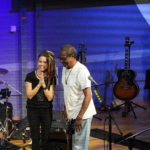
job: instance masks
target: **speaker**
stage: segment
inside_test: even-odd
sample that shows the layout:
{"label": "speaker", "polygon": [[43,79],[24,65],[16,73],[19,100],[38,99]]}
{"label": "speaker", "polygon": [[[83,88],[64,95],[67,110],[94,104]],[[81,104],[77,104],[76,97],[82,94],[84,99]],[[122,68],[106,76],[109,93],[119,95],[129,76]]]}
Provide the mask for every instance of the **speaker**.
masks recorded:
{"label": "speaker", "polygon": [[67,136],[65,131],[58,131],[60,132],[55,131],[51,131],[50,134],[50,149],[53,150],[68,150],[67,145],[68,141],[67,140]]}
{"label": "speaker", "polygon": [[27,117],[25,117],[25,118],[19,121],[15,126],[10,135],[10,138],[15,139],[22,139],[23,138],[23,134],[27,140],[28,139],[30,138],[29,125]]}
{"label": "speaker", "polygon": [[59,129],[64,130],[66,128],[66,124],[62,119],[62,111],[53,111],[53,116],[52,121],[51,130]]}
{"label": "speaker", "polygon": [[53,150],[69,150],[68,145],[68,140],[66,132],[66,124],[62,119],[62,111],[53,111],[53,117],[51,129],[50,134],[50,149]]}
{"label": "speaker", "polygon": [[53,150],[70,150],[67,148],[67,144],[66,143],[56,142],[50,142],[50,149]]}
{"label": "speaker", "polygon": [[146,69],[146,74],[145,85],[144,89],[150,89],[150,69],[148,69],[147,71]]}

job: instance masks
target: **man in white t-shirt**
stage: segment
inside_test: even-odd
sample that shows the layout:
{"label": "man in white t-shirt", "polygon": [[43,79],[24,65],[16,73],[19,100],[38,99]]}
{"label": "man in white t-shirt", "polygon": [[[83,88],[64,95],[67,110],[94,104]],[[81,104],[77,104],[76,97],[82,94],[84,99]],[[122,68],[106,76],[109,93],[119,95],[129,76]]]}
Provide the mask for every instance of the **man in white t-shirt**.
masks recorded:
{"label": "man in white t-shirt", "polygon": [[76,60],[76,50],[73,46],[69,45],[64,45],[60,50],[59,59],[60,61],[63,65],[62,78],[62,82],[64,90],[64,99],[65,105],[63,115],[63,120],[67,122],[68,119],[75,119],[74,125],[75,127],[75,132],[72,137],[72,149],[75,150],[88,150],[88,145],[90,134],[90,130],[92,117],[96,114],[96,112],[92,97],[91,88],[91,81],[87,77],[91,75],[90,74],[87,68],[82,64]]}

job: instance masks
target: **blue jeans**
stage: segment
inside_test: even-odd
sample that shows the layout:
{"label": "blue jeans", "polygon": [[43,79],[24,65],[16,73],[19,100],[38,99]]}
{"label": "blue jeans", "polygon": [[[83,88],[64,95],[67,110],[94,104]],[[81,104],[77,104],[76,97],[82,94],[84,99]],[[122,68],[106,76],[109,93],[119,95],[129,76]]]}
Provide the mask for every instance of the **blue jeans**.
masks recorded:
{"label": "blue jeans", "polygon": [[72,136],[72,149],[75,150],[88,150],[88,147],[90,135],[91,122],[93,117],[87,119],[84,119],[82,122],[82,130],[80,132],[76,132],[75,130],[75,132]]}

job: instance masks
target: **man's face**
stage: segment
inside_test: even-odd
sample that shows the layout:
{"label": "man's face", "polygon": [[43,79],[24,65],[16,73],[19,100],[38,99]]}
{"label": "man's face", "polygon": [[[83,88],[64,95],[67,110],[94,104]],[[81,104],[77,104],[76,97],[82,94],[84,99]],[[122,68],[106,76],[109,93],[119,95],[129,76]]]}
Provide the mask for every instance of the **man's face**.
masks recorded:
{"label": "man's face", "polygon": [[60,62],[62,63],[64,67],[69,68],[67,69],[71,68],[72,60],[73,57],[72,56],[68,56],[66,52],[65,51],[61,51],[58,58],[59,58]]}

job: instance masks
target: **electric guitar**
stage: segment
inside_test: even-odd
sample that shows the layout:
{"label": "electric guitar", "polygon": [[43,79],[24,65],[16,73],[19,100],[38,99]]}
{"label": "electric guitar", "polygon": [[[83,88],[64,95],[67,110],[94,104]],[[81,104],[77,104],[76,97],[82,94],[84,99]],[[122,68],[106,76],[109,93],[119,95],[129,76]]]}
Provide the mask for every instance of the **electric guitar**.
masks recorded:
{"label": "electric guitar", "polygon": [[85,47],[84,43],[80,43],[79,46],[80,50],[77,56],[77,60],[81,62],[81,63],[85,65],[86,59],[85,54],[87,49]]}
{"label": "electric guitar", "polygon": [[125,52],[125,69],[121,69],[117,71],[117,74],[118,80],[114,86],[113,88],[113,92],[116,98],[118,98],[118,99],[126,101],[134,99],[138,94],[139,92],[139,87],[136,83],[135,81],[136,73],[136,72],[130,69],[130,45],[134,43],[133,40],[131,43],[130,38],[131,37],[126,37],[125,40],[125,44],[124,46],[126,47]]}
{"label": "electric guitar", "polygon": [[67,144],[68,142],[67,146],[67,150],[72,150],[72,133],[73,135],[75,131],[74,128],[74,124],[75,120],[74,119],[70,119],[69,121],[68,119],[66,132],[67,134],[67,142],[68,140]]}

